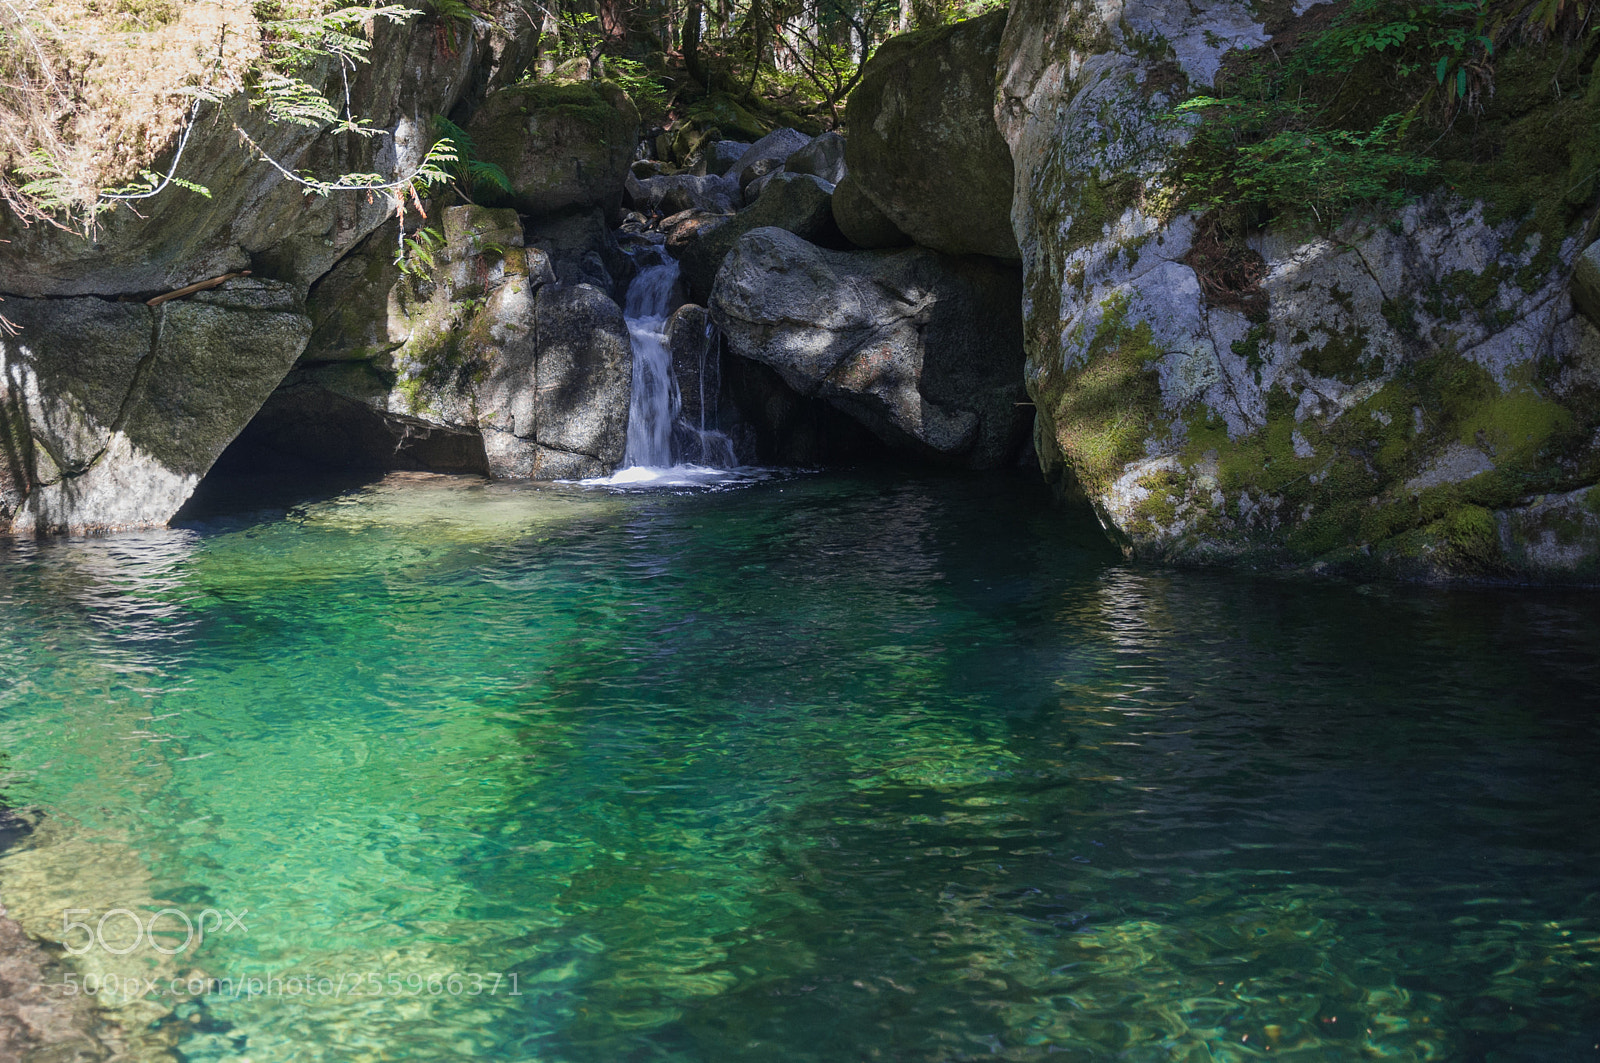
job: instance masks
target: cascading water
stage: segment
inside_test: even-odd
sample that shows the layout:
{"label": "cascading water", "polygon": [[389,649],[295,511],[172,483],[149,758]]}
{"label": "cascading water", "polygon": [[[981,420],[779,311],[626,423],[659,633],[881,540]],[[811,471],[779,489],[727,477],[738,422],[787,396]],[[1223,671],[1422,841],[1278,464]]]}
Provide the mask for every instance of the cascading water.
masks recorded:
{"label": "cascading water", "polygon": [[716,376],[710,325],[700,355],[695,424],[682,419],[683,402],[673,366],[666,324],[677,304],[678,263],[658,247],[639,252],[649,260],[628,287],[624,307],[633,353],[632,393],[623,468],[609,480],[615,483],[644,482],[668,473],[686,474],[738,467],[731,440],[712,425],[706,411],[716,409]]}
{"label": "cascading water", "polygon": [[674,291],[679,274],[678,262],[658,249],[652,249],[657,261],[644,267],[631,282],[625,297],[624,315],[629,329],[633,355],[633,375],[624,467],[662,468],[673,465],[671,444],[672,424],[682,404],[671,366],[671,353],[665,332],[667,319],[673,309]]}

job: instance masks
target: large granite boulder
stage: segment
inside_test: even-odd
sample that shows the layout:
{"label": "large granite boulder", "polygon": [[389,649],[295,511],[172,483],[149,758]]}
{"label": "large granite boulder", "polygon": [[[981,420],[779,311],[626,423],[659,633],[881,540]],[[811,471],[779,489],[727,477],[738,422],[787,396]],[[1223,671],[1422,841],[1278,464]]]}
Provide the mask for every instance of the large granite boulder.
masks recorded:
{"label": "large granite boulder", "polygon": [[510,178],[510,194],[481,196],[487,203],[514,207],[525,214],[541,214],[581,207],[618,208],[639,133],[639,114],[624,90],[609,81],[562,84],[537,83],[502,89],[488,95],[467,126],[481,160],[499,165]]}
{"label": "large granite boulder", "polygon": [[86,533],[163,525],[177,512],[206,472],[288,372],[306,344],[311,327],[291,286],[280,282],[240,278],[223,287],[155,307],[89,298],[6,301],[6,316],[21,329],[17,336],[0,335],[0,412],[5,471],[0,482],[0,521],[18,534]]}
{"label": "large granite boulder", "polygon": [[992,468],[1016,459],[1029,419],[1022,411],[1022,341],[1015,308],[1021,293],[1017,269],[987,258],[946,256],[924,249],[843,252],[820,249],[784,229],[761,228],[742,236],[719,272],[709,308],[732,353],[770,366],[799,394],[821,397],[861,422],[892,447],[965,467]]}
{"label": "large granite boulder", "polygon": [[[681,265],[691,298],[702,303],[707,299],[724,258],[744,234],[757,228],[774,227],[786,230],[809,242],[840,243],[833,220],[829,185],[812,175],[779,174],[749,206],[725,220],[696,216],[695,223],[682,237]],[[680,241],[676,231],[672,240]]]}
{"label": "large granite boulder", "polygon": [[535,295],[517,286],[501,287],[476,318],[465,345],[480,349],[486,373],[474,389],[490,474],[499,478],[548,479],[599,476],[613,468],[623,457],[631,392],[632,356],[628,330],[620,308],[600,289],[586,284],[541,286]]}
{"label": "large granite boulder", "polygon": [[1006,17],[1003,9],[965,22],[890,39],[874,54],[846,109],[850,136],[845,146],[845,159],[855,188],[901,231],[921,245],[952,254],[982,254],[1011,259],[1019,257],[1010,217],[1013,190],[1012,159],[994,119],[994,96],[999,48]]}
{"label": "large granite boulder", "polygon": [[[1475,134],[1516,146],[1531,173],[1506,186],[1491,162],[1457,161],[1451,179],[1478,189],[1487,201],[1466,201],[1442,188],[1385,217],[1332,219],[1325,234],[1274,223],[1230,251],[1202,216],[1171,209],[1169,175],[1185,144],[1185,130],[1165,118],[1187,86],[1213,85],[1228,51],[1252,53],[1244,61],[1283,62],[1297,37],[1261,22],[1260,8],[1231,0],[1092,8],[1072,0],[1015,0],[1001,50],[998,118],[1017,168],[1013,216],[1024,265],[1028,389],[1038,408],[1036,446],[1046,473],[1064,492],[1089,500],[1112,536],[1135,556],[1421,577],[1576,577],[1595,570],[1600,544],[1594,521],[1569,519],[1600,476],[1600,333],[1574,309],[1568,283],[1584,240],[1572,196],[1592,197],[1600,102],[1487,100]],[[1529,199],[1543,196],[1551,210],[1527,215]]]}
{"label": "large granite boulder", "polygon": [[[319,342],[272,397],[244,442],[264,453],[307,464],[481,472],[499,478],[557,478],[600,475],[622,459],[631,382],[631,350],[621,310],[602,288],[579,279],[558,280],[556,262],[540,247],[524,246],[523,229],[514,210],[462,206],[443,212],[444,246],[435,253],[432,269],[403,275],[365,315],[382,320],[384,344],[371,344],[374,327],[352,308],[339,315],[321,307],[352,287],[337,271],[328,278],[340,286],[312,298],[327,324],[318,328]],[[584,222],[593,211],[548,216],[587,232]],[[562,268],[581,271],[585,260],[568,255]],[[362,278],[377,270],[369,263],[347,271]],[[337,348],[340,336],[359,344],[356,353]]]}

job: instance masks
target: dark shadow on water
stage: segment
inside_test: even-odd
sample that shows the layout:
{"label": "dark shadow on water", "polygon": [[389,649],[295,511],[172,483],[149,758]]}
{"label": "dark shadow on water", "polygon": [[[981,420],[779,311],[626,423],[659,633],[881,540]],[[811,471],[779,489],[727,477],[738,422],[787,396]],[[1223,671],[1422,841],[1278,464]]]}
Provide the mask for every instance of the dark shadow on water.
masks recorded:
{"label": "dark shadow on water", "polygon": [[362,470],[334,471],[323,469],[304,469],[297,471],[255,471],[208,475],[172,520],[170,526],[202,532],[214,532],[285,519],[294,510],[305,505],[338,497],[382,480],[383,472]]}

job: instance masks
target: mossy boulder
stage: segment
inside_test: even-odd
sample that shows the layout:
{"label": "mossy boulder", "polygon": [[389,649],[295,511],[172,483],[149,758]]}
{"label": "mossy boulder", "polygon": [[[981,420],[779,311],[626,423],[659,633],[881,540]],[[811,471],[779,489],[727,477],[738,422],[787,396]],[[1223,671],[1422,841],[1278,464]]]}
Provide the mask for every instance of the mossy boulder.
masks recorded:
{"label": "mossy boulder", "polygon": [[487,203],[512,207],[526,214],[541,214],[581,207],[617,208],[621,201],[623,185],[639,136],[639,113],[624,90],[609,81],[560,84],[537,83],[501,89],[488,95],[467,126],[481,160],[501,166],[511,182],[509,194],[483,196]]}
{"label": "mossy boulder", "polygon": [[[1480,136],[1497,144],[1564,131],[1515,156],[1515,182],[1504,184],[1506,158],[1448,162],[1450,182],[1387,216],[1351,215],[1317,233],[1275,222],[1253,233],[1226,270],[1210,220],[1174,207],[1166,185],[1183,145],[1168,113],[1185,84],[1210,84],[1229,50],[1260,48],[1271,36],[1246,5],[1157,3],[1119,20],[1097,20],[1066,0],[1025,0],[1013,6],[1002,52],[999,114],[1017,169],[1016,227],[1024,262],[1028,390],[1037,407],[1036,446],[1045,474],[1063,493],[1091,504],[1112,537],[1137,557],[1423,578],[1589,578],[1600,555],[1600,528],[1584,507],[1600,469],[1600,333],[1573,307],[1588,305],[1580,250],[1587,217],[1556,202],[1585,170],[1587,115],[1589,83],[1565,97],[1489,101]],[[1501,70],[1514,72],[1524,60],[1508,55]]]}
{"label": "mossy boulder", "polygon": [[698,157],[706,159],[708,173],[723,174],[734,159],[718,163],[716,145],[721,142],[748,143],[761,139],[771,130],[772,124],[753,113],[739,101],[725,94],[714,93],[690,105],[659,141],[658,151],[661,158],[687,165]]}
{"label": "mossy boulder", "polygon": [[1019,255],[1010,220],[1013,184],[1011,154],[997,127],[994,112],[996,72],[1006,13],[1003,9],[965,22],[890,39],[874,54],[848,103],[845,159],[851,180],[864,198],[916,243],[951,254],[984,254],[1013,260]]}
{"label": "mossy boulder", "polygon": [[1590,245],[1578,258],[1574,272],[1572,294],[1575,308],[1587,318],[1591,324],[1600,327],[1600,241]]}

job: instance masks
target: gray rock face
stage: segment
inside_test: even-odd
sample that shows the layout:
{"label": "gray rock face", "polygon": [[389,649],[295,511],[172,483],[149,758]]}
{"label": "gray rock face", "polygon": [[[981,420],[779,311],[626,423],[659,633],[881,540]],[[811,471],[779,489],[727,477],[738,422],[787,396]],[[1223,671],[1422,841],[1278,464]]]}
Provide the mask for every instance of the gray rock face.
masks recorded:
{"label": "gray rock face", "polygon": [[634,209],[668,216],[691,209],[728,214],[735,212],[745,202],[737,181],[730,177],[678,174],[640,179],[631,177],[627,183],[627,201]]}
{"label": "gray rock face", "polygon": [[1256,257],[1252,302],[1207,299],[1205,233],[1192,213],[1166,219],[1147,200],[1181,149],[1181,132],[1161,117],[1173,106],[1174,67],[1192,85],[1212,85],[1225,52],[1258,47],[1270,40],[1254,6],[1228,0],[1198,6],[1166,0],[1091,9],[1073,0],[1014,0],[1001,49],[997,117],[1016,167],[1013,218],[1023,260],[1027,383],[1038,410],[1036,445],[1045,473],[1066,492],[1087,498],[1115,539],[1136,556],[1441,578],[1490,575],[1564,578],[1590,571],[1600,545],[1595,522],[1574,517],[1581,488],[1600,479],[1600,336],[1572,306],[1589,299],[1582,284],[1569,295],[1566,278],[1580,249],[1576,235],[1524,242],[1515,221],[1490,222],[1485,207],[1439,192],[1381,219],[1352,216],[1326,237],[1271,226],[1238,252]]}
{"label": "gray rock face", "polygon": [[1029,419],[1020,413],[1022,344],[1015,313],[1021,282],[1015,269],[988,259],[944,256],[922,248],[893,252],[841,252],[822,250],[781,229],[765,228],[748,232],[729,255],[717,277],[709,308],[732,353],[771,366],[800,395],[820,396],[861,422],[891,446],[972,468],[993,468],[1015,458]]}
{"label": "gray rock face", "polygon": [[[638,136],[639,114],[623,90],[608,82],[584,82],[572,84],[538,84],[502,89],[489,95],[467,126],[482,159],[503,167],[513,187],[503,204],[532,215],[586,207],[617,208]],[[484,201],[500,205],[499,197],[485,196]]]}
{"label": "gray rock face", "polygon": [[762,138],[748,148],[728,172],[743,188],[756,178],[780,169],[791,155],[808,144],[812,138],[791,128],[780,128]]}
{"label": "gray rock face", "polygon": [[388,293],[401,276],[393,258],[398,242],[397,222],[391,221],[373,234],[312,287],[305,303],[314,328],[301,359],[305,364],[326,361],[369,361],[382,359],[396,346],[389,340],[385,314],[377,311],[386,306]]}
{"label": "gray rock face", "polygon": [[847,171],[845,155],[845,138],[836,132],[829,131],[815,138],[808,144],[791,155],[784,163],[784,170],[792,173],[811,174],[836,187],[844,178]]}
{"label": "gray rock face", "polygon": [[683,304],[668,320],[665,331],[671,356],[673,375],[679,386],[681,401],[680,418],[695,427],[713,427],[716,414],[713,403],[719,392],[717,368],[718,354],[715,347],[707,308],[693,304]]}
{"label": "gray rock face", "polygon": [[834,228],[829,187],[812,175],[779,174],[754,202],[734,216],[716,224],[700,222],[685,243],[681,258],[683,274],[692,299],[706,300],[725,256],[745,233],[757,228],[774,227],[789,231],[808,241],[826,240]]}
{"label": "gray rock face", "polygon": [[556,279],[569,284],[588,283],[615,296],[620,296],[631,276],[632,262],[618,244],[615,233],[607,224],[604,213],[597,208],[570,211],[529,219],[524,228],[527,246],[543,251],[548,257]]}
{"label": "gray rock face", "polygon": [[[330,464],[329,453],[344,447],[353,465],[479,471],[500,478],[559,478],[600,475],[622,459],[631,384],[631,348],[621,311],[602,289],[579,280],[560,281],[550,255],[537,246],[522,247],[524,232],[514,211],[465,206],[444,211],[446,243],[427,277],[404,276],[387,294],[383,353],[363,362],[332,349],[307,362],[274,396],[248,441],[268,452],[315,464]],[[568,271],[604,270],[595,251],[582,251],[592,237],[606,236],[598,210],[549,216],[529,234],[533,242],[554,245]],[[344,331],[365,338],[372,327],[351,325]],[[368,305],[368,318],[385,309]]]}
{"label": "gray rock face", "polygon": [[278,282],[238,280],[226,287],[155,307],[95,299],[9,300],[6,314],[23,329],[17,337],[0,337],[0,408],[4,413],[6,462],[4,515],[12,531],[21,534],[84,533],[164,525],[182,505],[202,476],[280,382],[303,350],[312,328],[290,286]]}
{"label": "gray rock face", "polygon": [[616,465],[623,457],[631,389],[632,355],[629,333],[620,307],[602,292],[588,285],[541,288],[536,308],[539,348],[536,381],[536,438],[539,444],[593,459],[588,472],[567,472],[562,475],[593,475]]}
{"label": "gray rock face", "polygon": [[1001,37],[1006,23],[1004,10],[953,25],[890,39],[874,54],[846,109],[850,136],[844,149],[850,176],[860,194],[918,244],[952,254],[983,254],[1015,260],[1019,254],[1011,226],[1012,159],[994,120],[994,92]]}

